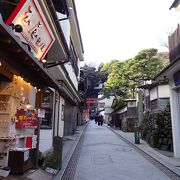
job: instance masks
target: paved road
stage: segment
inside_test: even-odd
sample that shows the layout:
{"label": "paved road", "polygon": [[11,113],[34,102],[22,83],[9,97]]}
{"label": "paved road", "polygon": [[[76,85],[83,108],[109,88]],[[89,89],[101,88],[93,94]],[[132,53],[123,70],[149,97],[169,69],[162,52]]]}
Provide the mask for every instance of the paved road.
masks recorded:
{"label": "paved road", "polygon": [[155,166],[137,152],[130,146],[123,141],[116,135],[110,130],[104,126],[101,127],[95,124],[94,125],[94,121],[91,121],[87,128],[82,146],[79,160],[75,174],[74,180],[151,180],[169,180],[170,178],[168,177],[161,171]]}

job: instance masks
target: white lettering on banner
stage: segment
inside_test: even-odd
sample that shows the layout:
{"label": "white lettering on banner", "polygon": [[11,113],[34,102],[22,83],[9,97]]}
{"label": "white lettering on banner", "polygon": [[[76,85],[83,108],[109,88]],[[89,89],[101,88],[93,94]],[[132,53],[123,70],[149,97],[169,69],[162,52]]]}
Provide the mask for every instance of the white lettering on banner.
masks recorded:
{"label": "white lettering on banner", "polygon": [[31,48],[31,50],[35,56],[37,58],[41,60],[43,59],[46,54],[53,43],[54,41],[54,37],[43,14],[43,13],[37,0],[26,0],[28,1],[21,0],[12,14],[6,23],[8,24],[12,23],[16,25],[16,24],[20,24],[23,28],[23,32],[19,34],[20,33],[16,33],[21,39],[22,42],[28,43]]}

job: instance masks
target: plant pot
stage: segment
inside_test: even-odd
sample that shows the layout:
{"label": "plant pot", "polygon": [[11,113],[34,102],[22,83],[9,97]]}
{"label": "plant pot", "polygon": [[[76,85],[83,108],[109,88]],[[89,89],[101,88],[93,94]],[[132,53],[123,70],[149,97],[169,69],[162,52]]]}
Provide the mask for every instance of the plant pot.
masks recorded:
{"label": "plant pot", "polygon": [[51,167],[46,167],[45,170],[47,172],[54,175],[57,174],[58,170],[57,169],[49,168]]}

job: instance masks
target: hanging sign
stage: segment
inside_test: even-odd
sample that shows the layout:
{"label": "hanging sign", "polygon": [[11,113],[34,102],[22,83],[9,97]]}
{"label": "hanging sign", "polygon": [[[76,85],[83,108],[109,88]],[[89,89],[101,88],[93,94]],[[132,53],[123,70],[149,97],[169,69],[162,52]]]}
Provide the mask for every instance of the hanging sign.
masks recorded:
{"label": "hanging sign", "polygon": [[17,6],[11,15],[6,22],[8,25],[12,23],[16,26],[18,24],[22,26],[23,30],[21,33],[16,33],[16,35],[20,37],[21,41],[28,44],[31,48],[31,50],[35,57],[39,59],[40,60],[42,60],[52,45],[55,39],[51,30],[47,22],[43,13],[37,0],[20,0],[19,4]]}
{"label": "hanging sign", "polygon": [[22,109],[18,109],[16,115],[17,120],[16,124],[16,128],[32,129],[34,129],[38,127],[38,123],[37,112],[36,110],[26,109],[28,110]]}

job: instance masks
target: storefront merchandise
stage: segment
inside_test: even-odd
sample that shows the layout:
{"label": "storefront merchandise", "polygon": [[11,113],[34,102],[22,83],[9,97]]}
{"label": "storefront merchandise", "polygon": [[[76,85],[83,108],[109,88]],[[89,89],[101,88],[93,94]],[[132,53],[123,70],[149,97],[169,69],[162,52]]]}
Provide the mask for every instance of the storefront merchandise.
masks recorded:
{"label": "storefront merchandise", "polygon": [[[35,99],[36,97],[35,89],[30,84],[26,82],[20,77],[14,75],[13,81],[6,81],[0,82],[0,122],[0,168],[2,169],[6,167],[10,166],[12,171],[16,172],[12,165],[13,159],[15,154],[20,154],[19,158],[23,157],[23,162],[28,161],[28,165],[24,169],[32,168],[32,161],[27,160],[32,158],[30,157],[29,150],[36,148],[37,141],[37,137],[34,133],[35,128],[37,128],[39,124],[36,108],[35,110],[32,103],[32,109],[27,109],[26,104],[30,102],[25,100],[30,97]],[[23,151],[23,155],[22,154]]]}

